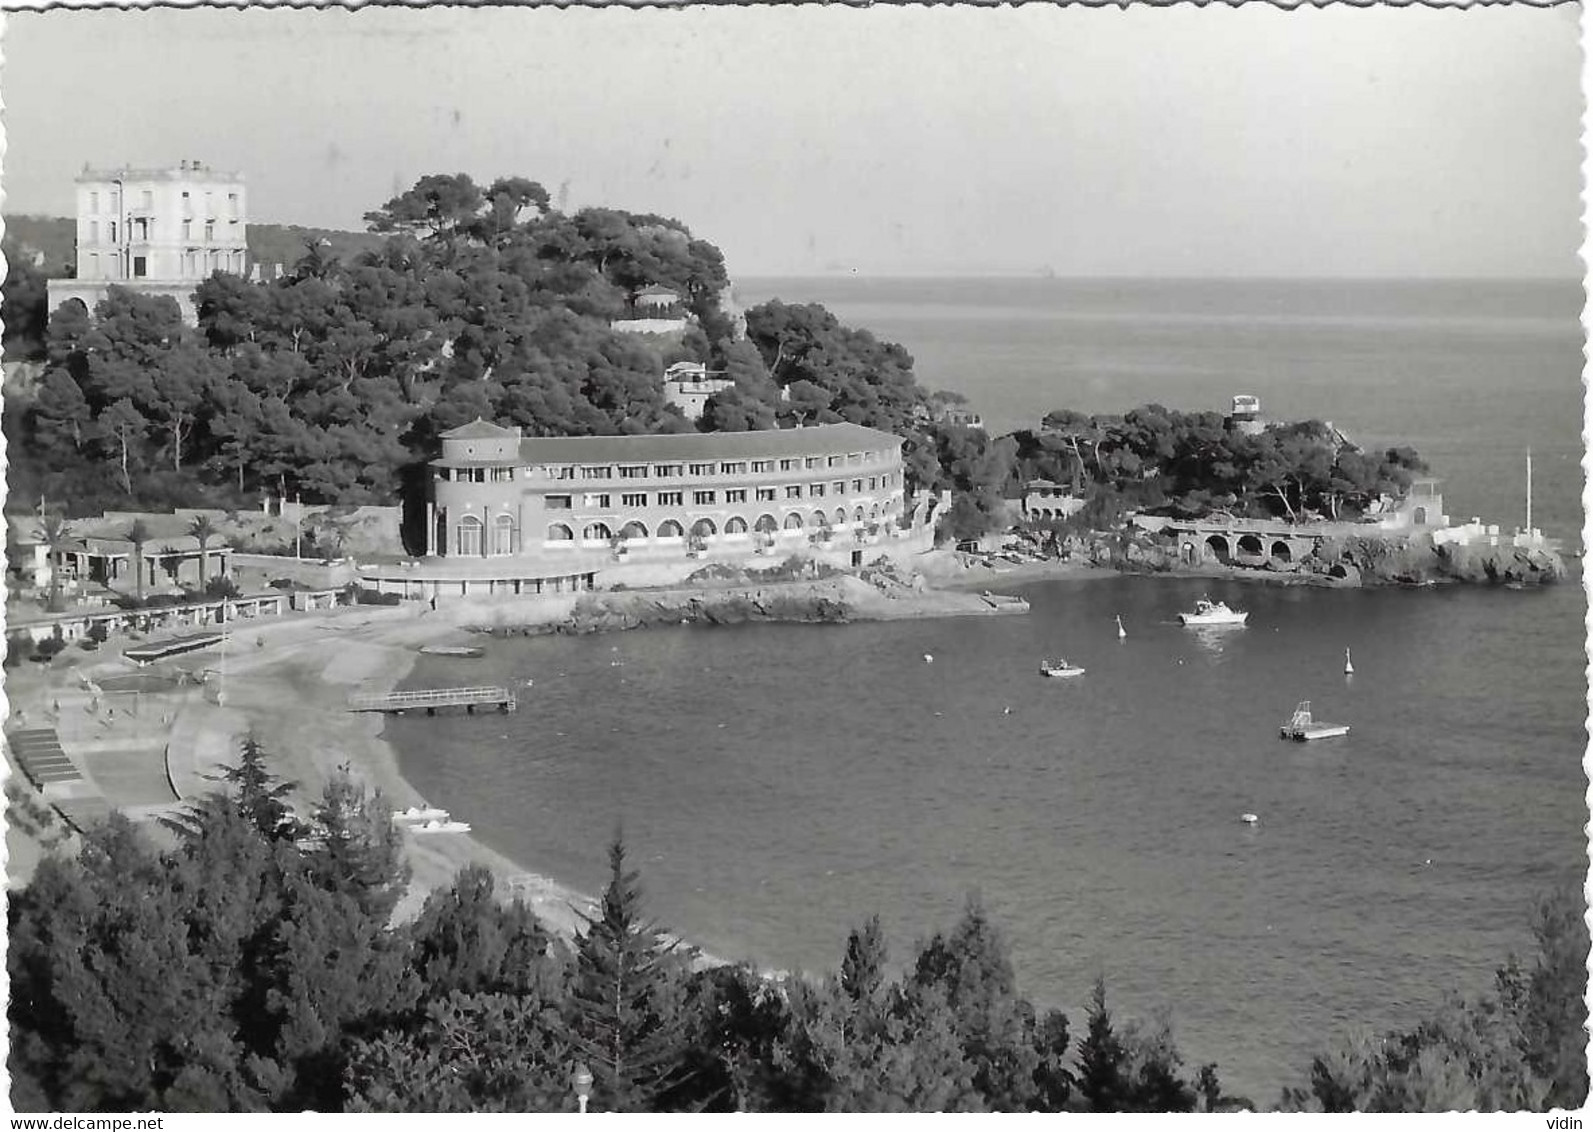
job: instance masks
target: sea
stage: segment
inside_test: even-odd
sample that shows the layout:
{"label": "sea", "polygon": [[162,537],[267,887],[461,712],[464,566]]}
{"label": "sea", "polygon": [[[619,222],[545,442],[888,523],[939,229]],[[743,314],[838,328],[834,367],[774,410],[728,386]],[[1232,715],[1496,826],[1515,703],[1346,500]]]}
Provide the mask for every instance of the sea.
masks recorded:
{"label": "sea", "polygon": [[[1215,581],[1108,576],[1005,587],[1033,603],[1027,616],[820,626],[678,627],[590,637],[493,641],[480,661],[421,658],[409,685],[506,681],[523,689],[516,714],[393,719],[386,727],[408,781],[513,860],[592,893],[607,880],[605,845],[621,830],[654,917],[714,955],[815,975],[837,970],[848,930],[878,913],[899,966],[976,899],[1009,942],[1020,990],[1038,1006],[1063,1008],[1078,1035],[1097,975],[1118,1020],[1168,1021],[1189,1068],[1215,1061],[1227,1089],[1266,1105],[1308,1079],[1311,1056],[1357,1034],[1413,1026],[1449,994],[1483,995],[1510,954],[1530,955],[1533,903],[1588,872],[1586,603],[1576,558],[1570,582],[1534,591],[1478,587],[1330,590]],[[1582,529],[1582,287],[1554,282],[1126,281],[838,278],[742,281],[740,301],[822,302],[845,322],[907,346],[923,385],[962,392],[993,432],[1031,426],[1053,408],[1115,414],[1141,404],[1225,409],[1236,392],[1257,395],[1268,418],[1328,418],[1364,447],[1412,444],[1441,478],[1447,513],[1512,528],[1525,521],[1527,449],[1533,456],[1533,524],[1578,552]],[[1205,593],[1250,612],[1248,626],[1222,631],[1183,629],[1174,616]],[[1277,728],[1304,698],[1320,719],[1352,726],[1346,737],[1304,745],[1281,741]],[[1073,681],[1039,679],[1039,659],[1064,655],[1088,671]]]}

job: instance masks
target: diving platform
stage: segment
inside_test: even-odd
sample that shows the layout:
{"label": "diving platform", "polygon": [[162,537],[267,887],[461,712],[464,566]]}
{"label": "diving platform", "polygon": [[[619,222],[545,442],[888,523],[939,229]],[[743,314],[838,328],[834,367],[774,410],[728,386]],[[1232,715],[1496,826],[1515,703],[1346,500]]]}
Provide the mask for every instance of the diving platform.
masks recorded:
{"label": "diving platform", "polygon": [[423,709],[430,715],[435,715],[437,709],[444,707],[464,707],[467,713],[473,713],[476,706],[493,706],[504,712],[514,711],[516,706],[515,692],[505,687],[483,687],[471,687],[413,690],[378,693],[360,693],[351,695],[348,702],[349,710],[401,714],[407,711]]}

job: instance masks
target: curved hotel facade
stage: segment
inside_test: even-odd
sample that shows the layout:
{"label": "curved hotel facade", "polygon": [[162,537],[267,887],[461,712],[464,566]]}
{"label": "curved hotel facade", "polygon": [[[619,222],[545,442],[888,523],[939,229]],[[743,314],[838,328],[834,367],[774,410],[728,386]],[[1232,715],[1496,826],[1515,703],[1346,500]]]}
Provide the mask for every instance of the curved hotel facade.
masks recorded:
{"label": "curved hotel facade", "polygon": [[872,544],[895,529],[903,516],[904,488],[900,437],[851,423],[755,432],[541,438],[479,419],[443,434],[441,457],[431,462],[431,495],[427,505],[427,557],[455,561],[506,560],[498,564],[557,572],[601,550],[607,555],[708,554],[718,550],[778,551],[843,537],[843,544]]}

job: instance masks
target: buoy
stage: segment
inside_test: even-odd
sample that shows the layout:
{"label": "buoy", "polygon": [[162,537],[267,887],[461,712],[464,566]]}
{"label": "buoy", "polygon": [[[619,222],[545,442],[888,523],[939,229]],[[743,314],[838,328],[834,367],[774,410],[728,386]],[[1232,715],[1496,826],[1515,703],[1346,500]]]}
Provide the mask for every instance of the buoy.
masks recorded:
{"label": "buoy", "polygon": [[1345,657],[1344,674],[1353,676],[1354,670],[1350,655],[1350,649],[1347,647],[1345,651]]}
{"label": "buoy", "polygon": [[1241,821],[1247,824],[1256,824],[1259,820],[1256,814],[1247,812],[1241,815]]}
{"label": "buoy", "polygon": [[1126,632],[1122,623],[1120,615],[1116,615],[1116,621],[1117,635],[1120,640],[1126,638]]}

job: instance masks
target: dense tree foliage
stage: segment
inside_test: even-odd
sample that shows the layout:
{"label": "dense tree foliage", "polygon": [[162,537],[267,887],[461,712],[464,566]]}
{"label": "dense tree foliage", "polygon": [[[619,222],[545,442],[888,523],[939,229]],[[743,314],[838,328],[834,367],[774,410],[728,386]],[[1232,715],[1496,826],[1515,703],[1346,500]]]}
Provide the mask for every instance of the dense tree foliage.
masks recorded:
{"label": "dense tree foliage", "polygon": [[1363,1034],[1314,1058],[1307,1086],[1285,1089],[1282,1108],[1323,1112],[1578,1109],[1588,1097],[1586,988],[1589,939],[1582,893],[1566,888],[1544,899],[1534,913],[1533,926],[1539,953],[1530,971],[1515,956],[1497,973],[1494,993],[1471,1003],[1455,995],[1411,1030],[1390,1032],[1378,1038]]}
{"label": "dense tree foliage", "polygon": [[1110,499],[1113,509],[1133,507],[1195,516],[1219,509],[1239,515],[1278,517],[1299,521],[1311,518],[1354,518],[1366,513],[1381,496],[1401,494],[1427,466],[1413,450],[1401,447],[1366,454],[1320,420],[1275,425],[1253,434],[1231,428],[1223,414],[1215,412],[1186,413],[1151,404],[1117,415],[1086,416],[1070,409],[1047,413],[1039,430],[1016,432],[1015,479],[1046,479],[1071,486],[1082,495]]}
{"label": "dense tree foliage", "polygon": [[[311,501],[350,503],[394,500],[404,469],[432,456],[436,433],[481,415],[546,436],[678,431],[691,427],[662,397],[665,350],[645,338],[611,331],[609,321],[634,313],[635,295],[651,283],[677,289],[696,322],[675,350],[707,362],[710,340],[729,340],[734,330],[718,304],[727,282],[721,253],[671,218],[596,208],[565,216],[550,208],[546,191],[534,181],[508,176],[482,188],[463,175],[429,175],[366,218],[384,243],[349,258],[329,253],[319,240],[307,245],[293,272],[266,285],[218,273],[197,288],[198,327],[184,327],[174,302],[114,288],[92,315],[70,303],[51,318],[43,348],[46,371],[36,396],[10,423],[23,457],[18,487],[68,498],[83,512],[111,505],[240,501],[263,489],[292,491]],[[25,270],[7,290],[8,302],[37,307]]]}
{"label": "dense tree foliage", "polygon": [[[918,946],[903,967],[893,967],[877,918],[849,934],[837,973],[822,979],[762,976],[746,966],[707,966],[648,920],[621,841],[610,846],[610,883],[573,941],[553,938],[520,900],[501,900],[487,871],[471,864],[408,920],[393,915],[406,878],[385,803],[338,773],[302,818],[252,739],[212,794],[192,801],[170,825],[176,843],[160,850],[120,815],[85,834],[74,856],[49,855],[8,907],[12,1101],[20,1110],[351,1111],[572,1111],[571,1070],[580,1061],[593,1071],[593,1109],[655,1111],[1217,1111],[1254,1105],[1224,1094],[1214,1064],[1189,1077],[1167,1021],[1118,1023],[1098,981],[1078,1040],[1060,1010],[1037,1011],[1018,991],[1006,942],[975,900],[952,929]],[[1586,1097],[1586,929],[1578,896],[1562,893],[1538,909],[1534,965],[1512,960],[1500,970],[1494,995],[1474,1005],[1457,999],[1407,1033],[1350,1043],[1314,1061],[1308,1087],[1285,1091],[1282,1107],[1336,1111],[1578,1107]]]}

